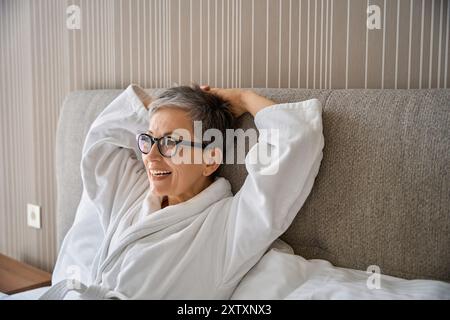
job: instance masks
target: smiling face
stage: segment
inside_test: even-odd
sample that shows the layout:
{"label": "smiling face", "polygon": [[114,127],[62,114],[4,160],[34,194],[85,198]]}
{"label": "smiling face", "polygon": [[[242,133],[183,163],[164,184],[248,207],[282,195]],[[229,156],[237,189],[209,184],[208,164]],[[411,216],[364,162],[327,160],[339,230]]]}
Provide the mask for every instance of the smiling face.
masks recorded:
{"label": "smiling face", "polygon": [[[168,196],[170,205],[182,202],[191,198],[204,189],[212,183],[211,174],[217,169],[220,164],[195,163],[192,161],[189,163],[180,163],[173,160],[185,152],[190,151],[192,155],[197,152],[203,153],[202,148],[194,148],[187,146],[178,145],[177,154],[171,158],[164,157],[159,152],[155,142],[148,154],[142,154],[144,163],[150,183],[151,192],[155,195],[160,196]],[[152,137],[159,138],[169,133],[175,133],[180,130],[186,130],[190,132],[189,140],[194,141],[194,136],[193,123],[187,111],[179,108],[164,107],[159,109],[152,115],[149,125],[149,132]],[[192,148],[188,151],[186,148]]]}

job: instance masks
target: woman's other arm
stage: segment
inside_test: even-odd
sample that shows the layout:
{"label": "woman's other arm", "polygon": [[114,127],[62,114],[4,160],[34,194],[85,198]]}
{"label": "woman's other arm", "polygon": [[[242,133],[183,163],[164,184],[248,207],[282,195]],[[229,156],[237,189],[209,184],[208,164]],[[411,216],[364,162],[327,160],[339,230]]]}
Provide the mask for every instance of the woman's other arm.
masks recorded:
{"label": "woman's other arm", "polygon": [[136,133],[146,131],[148,127],[148,111],[132,91],[131,85],[126,90],[105,108],[94,121],[87,134],[82,152],[81,171],[83,186],[89,198],[96,208],[102,222],[102,226],[106,229],[115,214],[134,201],[136,196],[144,191],[148,186],[144,165],[138,156],[139,152],[136,142]]}
{"label": "woman's other arm", "polygon": [[[230,205],[225,230],[225,251],[221,265],[221,277],[223,285],[235,285],[261,257],[274,240],[286,231],[305,201],[311,190],[321,162],[324,139],[322,131],[322,108],[320,102],[316,99],[300,102],[275,104],[270,100],[251,92],[237,89],[217,89],[226,100],[225,94],[234,94],[227,99],[232,103],[236,116],[247,111],[254,115],[256,127],[259,131],[259,141],[250,150],[245,159],[245,163],[248,175],[241,189],[234,197]],[[265,160],[261,155],[267,155]]]}

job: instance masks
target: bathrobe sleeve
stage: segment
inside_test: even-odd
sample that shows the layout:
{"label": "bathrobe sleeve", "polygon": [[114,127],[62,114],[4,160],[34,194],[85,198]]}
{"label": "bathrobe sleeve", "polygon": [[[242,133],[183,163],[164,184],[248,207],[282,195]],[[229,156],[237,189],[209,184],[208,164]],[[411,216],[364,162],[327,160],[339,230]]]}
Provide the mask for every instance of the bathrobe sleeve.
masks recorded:
{"label": "bathrobe sleeve", "polygon": [[82,151],[81,170],[83,185],[88,197],[94,205],[100,218],[102,227],[106,230],[111,220],[119,213],[133,205],[139,196],[149,188],[148,181],[140,153],[135,139],[137,132],[145,132],[148,128],[148,111],[142,104],[132,100],[125,90],[121,95],[105,108],[95,120],[88,131]]}
{"label": "bathrobe sleeve", "polygon": [[323,156],[324,139],[322,129],[322,109],[321,104],[317,98],[303,102],[279,104],[264,108],[257,113],[254,120],[259,133],[258,142],[250,150],[244,160],[248,175],[241,189],[232,199],[229,215],[225,232],[225,253],[222,274],[222,286],[227,284],[234,285],[243,277],[248,270],[256,264],[274,240],[286,231],[305,201],[311,190]]}

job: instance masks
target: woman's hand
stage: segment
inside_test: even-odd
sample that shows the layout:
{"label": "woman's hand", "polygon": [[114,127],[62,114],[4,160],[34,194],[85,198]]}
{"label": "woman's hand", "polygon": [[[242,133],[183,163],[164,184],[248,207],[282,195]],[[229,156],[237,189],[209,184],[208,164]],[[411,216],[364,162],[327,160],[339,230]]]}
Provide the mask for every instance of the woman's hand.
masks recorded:
{"label": "woman's hand", "polygon": [[268,106],[275,104],[274,102],[261,96],[250,90],[241,89],[233,88],[229,89],[217,88],[212,88],[208,85],[201,85],[200,88],[211,93],[216,95],[229,102],[231,106],[231,111],[236,118],[242,115],[243,113],[248,112],[255,116],[257,112]]}
{"label": "woman's hand", "polygon": [[212,88],[208,85],[203,85],[199,87],[205,91],[207,91],[229,102],[231,109],[231,111],[236,118],[240,117],[243,113],[247,112],[246,106],[244,104],[244,100],[245,90],[239,89],[230,89],[216,88]]}

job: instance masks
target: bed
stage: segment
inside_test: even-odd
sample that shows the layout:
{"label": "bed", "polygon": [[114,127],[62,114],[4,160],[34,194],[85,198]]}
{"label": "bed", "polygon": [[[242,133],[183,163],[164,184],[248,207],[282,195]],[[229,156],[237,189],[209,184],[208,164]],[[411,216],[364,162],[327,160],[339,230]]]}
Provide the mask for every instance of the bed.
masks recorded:
{"label": "bed", "polygon": [[[231,299],[348,299],[437,298],[450,299],[450,183],[449,174],[450,154],[450,89],[400,90],[369,90],[253,89],[259,93],[277,102],[291,102],[317,98],[322,102],[325,143],[324,155],[320,170],[311,193],[290,227],[242,281]],[[61,110],[56,139],[57,231],[59,245],[72,224],[82,191],[80,171],[81,148],[90,125],[98,115],[122,90],[89,90],[72,92],[66,98]],[[219,173],[231,182],[233,193],[238,191],[246,176],[245,165],[224,165]],[[245,128],[255,127],[252,118],[244,114],[237,122],[236,127]],[[160,89],[148,89],[149,94],[157,93]],[[32,298],[41,293],[34,291]]]}

